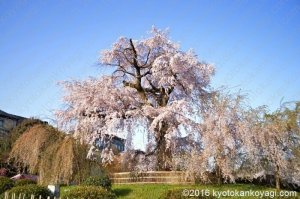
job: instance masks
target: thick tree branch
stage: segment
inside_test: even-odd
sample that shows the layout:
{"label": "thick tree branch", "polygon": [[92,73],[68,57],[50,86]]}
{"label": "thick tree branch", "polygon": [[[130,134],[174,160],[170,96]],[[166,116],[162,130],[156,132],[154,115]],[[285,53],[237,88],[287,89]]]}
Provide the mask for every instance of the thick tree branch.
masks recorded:
{"label": "thick tree branch", "polygon": [[133,58],[133,65],[136,69],[138,74],[139,72],[140,74],[140,68],[137,61],[137,52],[132,41],[132,39],[130,39],[130,44],[132,49],[131,49],[133,52],[134,57]]}

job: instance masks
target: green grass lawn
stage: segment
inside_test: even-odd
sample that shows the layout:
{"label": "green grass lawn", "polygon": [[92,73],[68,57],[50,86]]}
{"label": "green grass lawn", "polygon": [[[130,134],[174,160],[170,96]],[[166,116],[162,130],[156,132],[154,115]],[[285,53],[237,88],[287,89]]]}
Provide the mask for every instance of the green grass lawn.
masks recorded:
{"label": "green grass lawn", "polygon": [[[255,185],[249,184],[225,184],[220,186],[218,185],[181,185],[159,184],[127,184],[125,185],[113,185],[112,189],[120,199],[157,199],[169,189],[180,189],[197,190],[201,191],[202,190],[207,190],[211,196],[213,193],[213,191],[227,191],[227,190],[232,191],[250,191],[248,190],[257,191],[263,191],[274,192],[275,189],[262,186]],[[72,185],[71,187],[62,187],[61,192],[62,196],[65,191],[72,189]],[[258,197],[243,197],[219,197],[222,198],[241,198],[245,199],[250,198],[260,198]],[[300,193],[297,193],[298,197],[280,197],[283,198],[300,198]],[[266,196],[262,198],[273,198]],[[183,197],[186,198],[194,198],[192,197]]]}

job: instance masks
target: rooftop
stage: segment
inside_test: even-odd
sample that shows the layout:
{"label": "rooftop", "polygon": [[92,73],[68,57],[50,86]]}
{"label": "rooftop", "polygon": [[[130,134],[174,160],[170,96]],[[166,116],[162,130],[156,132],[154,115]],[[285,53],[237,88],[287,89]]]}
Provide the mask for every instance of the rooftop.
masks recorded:
{"label": "rooftop", "polygon": [[24,117],[11,114],[5,112],[1,110],[0,111],[0,117],[2,117],[15,120],[23,120],[27,118],[24,118]]}

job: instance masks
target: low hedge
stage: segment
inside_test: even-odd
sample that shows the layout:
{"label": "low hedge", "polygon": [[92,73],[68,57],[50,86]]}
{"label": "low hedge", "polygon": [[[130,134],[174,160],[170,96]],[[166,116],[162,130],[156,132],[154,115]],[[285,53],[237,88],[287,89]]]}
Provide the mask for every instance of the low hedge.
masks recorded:
{"label": "low hedge", "polygon": [[15,186],[22,186],[32,184],[37,184],[37,182],[33,180],[29,179],[20,179],[15,182]]}
{"label": "low hedge", "polygon": [[116,197],[117,196],[113,193],[104,189],[104,188],[97,186],[79,186],[72,189],[70,190],[64,194],[61,198],[62,199],[71,199],[69,198],[76,199],[83,199],[81,198],[88,199],[115,199]]}
{"label": "low hedge", "polygon": [[14,186],[14,181],[7,177],[1,176],[0,177],[0,194],[4,193],[7,189],[8,190]]}
{"label": "low hedge", "polygon": [[84,186],[100,186],[107,190],[111,190],[111,182],[110,178],[106,175],[102,175],[100,176],[92,176],[87,178],[83,183]]}
{"label": "low hedge", "polygon": [[[26,185],[14,187],[8,191],[7,191],[9,195],[14,194],[15,194],[17,198],[18,198],[21,193],[22,199],[31,199],[31,195],[33,195],[36,197],[42,196],[41,197],[41,199],[47,199],[48,196],[51,196],[51,192],[45,187],[33,184],[30,184]],[[24,195],[25,193],[25,197]]]}

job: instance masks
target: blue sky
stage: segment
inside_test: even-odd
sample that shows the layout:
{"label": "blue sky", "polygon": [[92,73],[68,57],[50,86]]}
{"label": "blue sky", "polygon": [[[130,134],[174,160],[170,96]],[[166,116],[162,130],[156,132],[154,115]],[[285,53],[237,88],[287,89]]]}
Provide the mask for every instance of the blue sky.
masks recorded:
{"label": "blue sky", "polygon": [[60,99],[63,94],[56,83],[61,80],[76,79],[83,79],[89,76],[98,76],[106,72],[97,66],[100,51],[109,48],[114,41],[120,36],[127,36],[136,39],[142,38],[153,25],[163,29],[169,27],[172,40],[180,42],[183,50],[193,48],[198,55],[200,59],[215,64],[217,72],[212,81],[212,86],[217,87],[224,85],[233,90],[242,89],[243,93],[248,93],[248,101],[252,106],[267,105],[273,110],[278,107],[282,98],[286,101],[300,100],[300,1],[294,0],[268,1],[264,0],[246,1],[241,0],[227,1],[132,1],[87,1],[6,1],[0,0],[0,109],[10,113],[21,115],[27,117],[34,116],[46,120],[53,117],[51,111],[59,108],[62,103]]}

